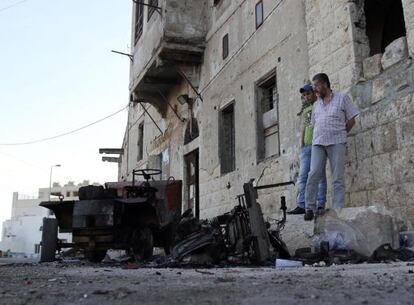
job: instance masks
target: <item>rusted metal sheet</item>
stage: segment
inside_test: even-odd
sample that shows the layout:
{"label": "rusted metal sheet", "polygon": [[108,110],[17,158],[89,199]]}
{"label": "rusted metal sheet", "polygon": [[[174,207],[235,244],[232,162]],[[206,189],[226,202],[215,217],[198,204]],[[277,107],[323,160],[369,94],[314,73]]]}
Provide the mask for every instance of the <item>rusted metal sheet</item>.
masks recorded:
{"label": "rusted metal sheet", "polygon": [[251,233],[253,240],[253,245],[255,249],[255,258],[258,263],[262,263],[266,261],[270,258],[270,245],[268,233],[263,216],[263,214],[260,206],[257,202],[257,190],[254,189],[252,182],[248,182],[250,183],[245,183],[243,187],[247,206],[249,214]]}

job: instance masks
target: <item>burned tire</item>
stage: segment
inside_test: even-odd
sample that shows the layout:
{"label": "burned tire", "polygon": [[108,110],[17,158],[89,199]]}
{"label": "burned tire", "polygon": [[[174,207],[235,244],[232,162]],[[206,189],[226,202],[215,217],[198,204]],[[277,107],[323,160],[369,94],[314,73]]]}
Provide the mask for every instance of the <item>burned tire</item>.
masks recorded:
{"label": "burned tire", "polygon": [[85,257],[91,262],[95,263],[99,263],[105,258],[107,250],[95,250],[93,251],[86,251],[85,253]]}
{"label": "burned tire", "polygon": [[153,234],[150,228],[146,227],[134,231],[131,241],[131,249],[136,260],[146,260],[151,259],[153,255],[154,241]]}
{"label": "burned tire", "polygon": [[89,186],[80,187],[79,190],[79,200],[96,200],[103,199],[105,196],[105,194],[103,186],[87,185]]}
{"label": "burned tire", "polygon": [[43,218],[42,236],[41,245],[41,251],[40,262],[54,262],[57,248],[58,223],[57,219],[51,218]]}

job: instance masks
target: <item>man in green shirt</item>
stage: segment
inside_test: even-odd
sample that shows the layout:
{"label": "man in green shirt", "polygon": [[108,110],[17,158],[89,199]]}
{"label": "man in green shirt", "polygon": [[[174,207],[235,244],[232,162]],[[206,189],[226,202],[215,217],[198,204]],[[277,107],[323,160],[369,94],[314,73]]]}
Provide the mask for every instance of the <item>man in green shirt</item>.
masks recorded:
{"label": "man in green shirt", "polygon": [[[311,84],[306,84],[300,90],[303,100],[302,110],[300,114],[302,116],[303,124],[301,144],[300,167],[298,181],[298,186],[297,207],[287,214],[305,214],[305,193],[307,180],[310,169],[312,147],[313,131],[314,127],[311,123],[313,105],[318,98],[314,92]],[[319,212],[323,212],[325,208],[327,187],[325,171],[324,169],[323,175],[319,184],[317,208]]]}

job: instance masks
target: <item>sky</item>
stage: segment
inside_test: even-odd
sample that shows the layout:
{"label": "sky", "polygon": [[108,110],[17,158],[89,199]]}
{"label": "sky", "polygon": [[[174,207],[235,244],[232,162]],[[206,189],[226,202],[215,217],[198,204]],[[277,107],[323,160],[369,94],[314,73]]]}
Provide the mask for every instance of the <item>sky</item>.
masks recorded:
{"label": "sky", "polygon": [[48,187],[51,165],[61,164],[60,168],[53,168],[53,181],[63,184],[69,181],[81,182],[85,180],[102,183],[117,180],[117,164],[102,162],[98,150],[104,147],[117,148],[121,146],[127,119],[126,110],[98,124],[73,134],[53,140],[35,144],[10,146],[5,144],[25,142],[54,136],[83,126],[107,116],[125,107],[128,103],[129,63],[128,57],[110,53],[112,49],[130,53],[130,41],[132,0],[0,0],[0,227],[3,221],[10,218],[13,192],[28,194],[36,193],[39,187]]}

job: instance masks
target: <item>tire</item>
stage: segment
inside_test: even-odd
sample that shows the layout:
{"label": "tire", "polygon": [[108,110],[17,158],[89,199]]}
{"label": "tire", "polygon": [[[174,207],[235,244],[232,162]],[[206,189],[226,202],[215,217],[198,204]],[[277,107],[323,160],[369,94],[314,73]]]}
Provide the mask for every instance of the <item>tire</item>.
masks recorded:
{"label": "tire", "polygon": [[57,248],[58,223],[57,219],[53,218],[43,218],[42,240],[41,241],[41,251],[40,262],[54,262]]}
{"label": "tire", "polygon": [[102,199],[105,197],[104,194],[105,192],[103,186],[87,185],[89,186],[80,187],[79,190],[79,200],[95,200]]}
{"label": "tire", "polygon": [[107,251],[105,250],[95,250],[93,251],[89,251],[85,252],[85,256],[90,262],[95,263],[99,263],[105,258]]}

